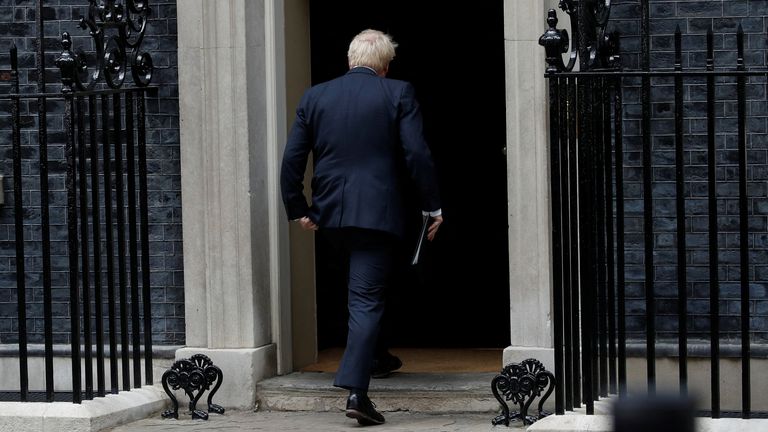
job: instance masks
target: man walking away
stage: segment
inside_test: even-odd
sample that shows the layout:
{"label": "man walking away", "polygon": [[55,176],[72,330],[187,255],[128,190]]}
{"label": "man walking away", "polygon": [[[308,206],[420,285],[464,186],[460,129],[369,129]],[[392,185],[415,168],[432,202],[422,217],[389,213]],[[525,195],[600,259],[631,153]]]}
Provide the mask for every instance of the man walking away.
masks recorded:
{"label": "man walking away", "polygon": [[[427,236],[430,241],[434,238],[442,221],[440,200],[432,158],[423,136],[421,115],[412,84],[385,78],[396,47],[390,36],[375,30],[365,30],[353,38],[348,51],[349,71],[343,76],[310,88],[304,95],[297,109],[296,118],[286,145],[281,172],[282,195],[289,219],[298,222],[305,230],[317,230],[349,255],[348,296],[349,321],[347,345],[333,385],[350,390],[345,414],[363,425],[384,424],[384,418],[375,408],[367,394],[384,305],[384,289],[393,265],[393,247],[404,231],[403,187],[398,177],[398,167],[404,158],[409,174],[418,188],[423,212],[432,218]],[[312,206],[308,205],[303,194],[303,178],[310,151],[313,155]]]}

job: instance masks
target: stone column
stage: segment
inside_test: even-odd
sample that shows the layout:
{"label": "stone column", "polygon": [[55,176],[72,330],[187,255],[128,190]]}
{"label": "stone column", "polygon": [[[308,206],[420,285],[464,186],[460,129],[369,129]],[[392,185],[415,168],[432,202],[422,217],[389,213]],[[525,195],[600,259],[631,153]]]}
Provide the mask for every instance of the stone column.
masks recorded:
{"label": "stone column", "polygon": [[548,135],[547,130],[548,120],[544,49],[538,45],[538,39],[545,29],[546,10],[555,2],[536,0],[505,0],[506,101],[507,113],[507,150],[508,172],[511,346],[504,351],[504,363],[518,362],[530,357],[540,359],[550,371],[553,367],[551,287],[551,270]]}
{"label": "stone column", "polygon": [[290,345],[280,354],[274,343],[290,334],[290,326],[285,326],[279,311],[286,306],[283,286],[290,281],[280,262],[287,257],[287,225],[280,213],[277,178],[280,141],[284,141],[285,117],[274,107],[284,104],[284,85],[279,85],[282,47],[279,35],[282,4],[281,0],[183,0],[178,7],[179,76],[185,288],[186,348],[179,350],[175,357],[186,358],[197,352],[208,355],[224,372],[223,385],[217,395],[217,402],[228,408],[248,408],[254,406],[256,381],[276,373],[279,355],[290,357]]}

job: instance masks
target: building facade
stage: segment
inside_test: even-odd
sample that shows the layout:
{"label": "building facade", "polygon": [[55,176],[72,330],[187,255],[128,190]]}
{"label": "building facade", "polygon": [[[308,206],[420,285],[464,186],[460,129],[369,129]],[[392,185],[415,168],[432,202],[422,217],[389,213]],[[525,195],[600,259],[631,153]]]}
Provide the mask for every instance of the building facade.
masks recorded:
{"label": "building facade", "polygon": [[[505,0],[494,5],[419,7],[411,14],[402,14],[406,2],[388,2],[375,10],[350,2],[330,6],[304,0],[188,0],[152,2],[153,14],[147,44],[154,58],[159,95],[149,101],[153,341],[158,345],[183,345],[176,357],[203,352],[228,372],[229,387],[222,390],[222,406],[249,407],[255,403],[255,383],[267,376],[289,373],[313,361],[333,326],[328,298],[334,275],[323,272],[323,245],[286,221],[279,193],[279,169],[283,146],[299,97],[310,85],[344,72],[347,41],[366,26],[390,31],[401,44],[392,71],[393,77],[412,80],[420,93],[430,140],[446,196],[444,237],[434,246],[424,274],[400,274],[405,287],[422,290],[411,306],[399,301],[405,327],[425,327],[402,342],[410,345],[505,346],[504,363],[535,357],[552,365],[552,270],[548,114],[544,51],[537,41],[546,28],[546,10],[557,7],[557,1]],[[672,36],[677,26],[682,28],[686,67],[702,65],[702,39],[708,28],[714,29],[718,63],[734,64],[733,41],[739,23],[747,34],[747,66],[766,67],[767,0],[651,1],[652,67],[672,67]],[[674,226],[671,159],[663,151],[670,143],[668,83],[654,85],[653,146],[660,150],[654,176],[658,290],[660,296],[657,319],[660,337],[674,337],[677,320],[672,292],[676,292],[674,243],[664,227]],[[768,124],[764,100],[750,101],[750,176],[755,189],[750,201],[753,254],[753,339],[760,344],[768,337],[768,232],[766,176]],[[641,201],[639,147],[638,94],[624,95],[629,120],[626,124],[628,332],[639,338],[644,328]],[[691,200],[690,328],[704,336],[709,331],[705,249],[706,235],[699,229],[706,200]],[[13,40],[19,48],[26,71],[21,83],[34,82],[33,2],[0,2],[0,52],[6,52]],[[738,265],[732,200],[722,197],[722,303],[724,337],[736,334]],[[0,210],[2,252],[0,298],[0,338],[3,344],[14,344],[14,255],[12,206]],[[625,68],[638,68],[640,23],[639,1],[613,2],[611,28],[621,31],[622,61]],[[49,24],[45,43],[55,45],[62,30],[83,34],[75,25],[82,1],[46,1]],[[731,139],[723,132],[720,180],[727,191],[734,163]],[[701,152],[690,142],[691,197],[701,193]],[[733,97],[724,90],[717,110],[727,124]],[[698,110],[699,89],[692,84],[687,95],[691,110]],[[31,268],[36,264],[35,230],[29,228]],[[39,322],[43,311],[32,301],[29,321]],[[687,129],[694,135],[703,126],[693,117]],[[59,305],[62,326],[66,326],[66,298]],[[752,85],[765,93],[765,80],[755,79]],[[60,209],[54,225],[64,226],[64,212]],[[32,211],[26,216],[32,226],[38,216]],[[37,294],[41,287],[31,280],[29,288]],[[66,344],[68,335],[62,331],[57,342]],[[33,341],[43,334],[35,323]],[[53,259],[66,260],[66,248]],[[33,182],[34,167],[24,168]],[[0,166],[9,178],[9,163]]]}

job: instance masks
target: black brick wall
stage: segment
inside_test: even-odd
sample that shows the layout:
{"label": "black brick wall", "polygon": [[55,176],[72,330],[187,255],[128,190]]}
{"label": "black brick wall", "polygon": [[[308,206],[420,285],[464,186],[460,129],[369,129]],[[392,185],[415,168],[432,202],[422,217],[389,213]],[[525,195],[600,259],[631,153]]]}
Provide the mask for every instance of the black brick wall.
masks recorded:
{"label": "black brick wall", "polygon": [[[674,31],[678,25],[683,35],[683,67],[700,70],[706,66],[706,32],[711,27],[714,33],[716,68],[736,68],[736,31],[740,23],[745,31],[745,63],[748,68],[765,68],[767,52],[768,0],[692,1],[650,0],[651,32],[651,68],[670,69],[674,64]],[[674,128],[674,88],[672,79],[653,79],[652,84],[652,119],[655,274],[655,291],[658,298],[656,324],[660,338],[674,337],[677,331],[677,286]],[[688,252],[688,329],[694,337],[709,337],[709,293],[706,87],[702,79],[685,80],[686,232]],[[717,85],[717,154],[720,297],[721,330],[725,339],[739,337],[740,295],[737,124],[736,84],[734,79],[720,79]],[[768,114],[765,78],[749,78],[747,86],[748,173],[750,246],[751,327],[755,341],[768,341]],[[625,147],[627,270],[627,302],[628,330],[634,337],[642,337],[645,328],[642,157],[640,80],[625,79]],[[623,61],[626,69],[638,69],[640,61],[641,2],[634,0],[614,2],[610,26],[621,31]]]}
{"label": "black brick wall", "polygon": [[[151,54],[155,67],[153,83],[159,87],[157,95],[147,99],[148,182],[149,194],[153,340],[155,344],[184,344],[183,270],[181,216],[177,55],[176,0],[151,0],[152,14],[143,49]],[[66,227],[66,196],[64,184],[63,119],[63,103],[51,100],[48,105],[50,186],[53,283],[54,339],[57,344],[69,342],[69,291],[67,282]],[[37,137],[32,127],[22,133],[24,183],[25,229],[29,342],[37,344],[43,341],[43,309],[42,298],[39,192]],[[10,115],[10,105],[4,101],[0,109],[0,173],[6,177],[3,186],[6,204],[0,208],[0,343],[17,342],[16,285]],[[35,92],[37,88],[35,4],[35,0],[0,0],[0,70],[10,69],[9,48],[13,42],[18,46],[19,54],[21,92]],[[59,74],[53,63],[61,50],[60,33],[67,30],[73,35],[74,47],[92,51],[91,38],[77,26],[80,16],[86,13],[87,0],[45,0],[45,37],[48,91],[60,91]],[[34,103],[22,105],[22,116],[28,121],[35,122],[37,109]],[[2,82],[0,92],[9,92],[8,82]]]}

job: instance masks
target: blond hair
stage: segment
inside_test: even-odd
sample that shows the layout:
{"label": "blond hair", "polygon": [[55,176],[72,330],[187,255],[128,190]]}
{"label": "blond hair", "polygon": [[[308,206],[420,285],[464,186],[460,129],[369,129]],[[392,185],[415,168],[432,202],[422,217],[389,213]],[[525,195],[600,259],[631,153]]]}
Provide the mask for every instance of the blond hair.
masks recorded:
{"label": "blond hair", "polygon": [[389,63],[395,56],[395,49],[397,45],[389,35],[377,30],[367,29],[356,35],[349,45],[348,56],[349,67],[367,66],[379,72],[386,70]]}

